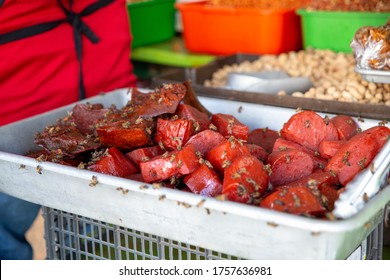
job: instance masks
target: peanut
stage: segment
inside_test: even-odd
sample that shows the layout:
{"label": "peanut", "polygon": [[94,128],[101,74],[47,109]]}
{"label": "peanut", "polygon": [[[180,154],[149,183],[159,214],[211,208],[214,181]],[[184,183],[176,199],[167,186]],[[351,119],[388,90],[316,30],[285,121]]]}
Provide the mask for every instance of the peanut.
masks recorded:
{"label": "peanut", "polygon": [[[264,55],[252,62],[246,61],[240,64],[226,65],[215,72],[210,80],[206,80],[204,85],[211,87],[222,87],[226,85],[228,73],[233,71],[250,72],[275,70],[284,71],[289,75],[293,77],[306,76],[312,80],[314,87],[305,92],[294,92],[291,96],[336,100],[340,101],[357,102],[365,104],[382,104],[389,105],[390,101],[390,85],[369,82],[363,79],[354,69],[356,63],[352,54],[338,53],[328,50],[307,49],[296,52],[283,53],[279,55]],[[285,93],[279,91],[278,95],[284,95]]]}

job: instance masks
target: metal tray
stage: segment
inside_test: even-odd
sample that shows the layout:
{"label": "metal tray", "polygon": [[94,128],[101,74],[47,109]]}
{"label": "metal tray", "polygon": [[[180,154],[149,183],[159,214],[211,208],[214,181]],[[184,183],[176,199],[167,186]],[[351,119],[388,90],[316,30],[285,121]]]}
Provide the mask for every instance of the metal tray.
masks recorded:
{"label": "metal tray", "polygon": [[176,69],[159,74],[152,78],[152,86],[160,86],[162,83],[181,82],[185,80],[190,80],[195,91],[203,96],[254,103],[289,108],[300,108],[313,110],[336,114],[345,114],[367,118],[385,120],[390,120],[390,107],[382,104],[364,104],[352,102],[345,102],[330,100],[324,100],[312,98],[307,98],[295,97],[288,95],[284,96],[272,95],[266,93],[256,92],[251,92],[239,90],[234,90],[223,88],[214,88],[204,86],[204,82],[212,77],[212,74],[225,65],[229,65],[246,61],[254,61],[259,57],[258,55],[240,54],[236,54],[231,56],[221,57],[210,63],[200,67],[194,68]]}
{"label": "metal tray", "polygon": [[356,67],[355,66],[355,71],[360,74],[361,74],[362,78],[370,82],[379,83],[383,83],[390,84],[390,71],[374,70],[360,69],[362,68]]}
{"label": "metal tray", "polygon": [[[134,181],[47,162],[38,162],[34,159],[22,155],[34,148],[34,134],[64,115],[74,106],[70,105],[41,115],[5,126],[0,127],[0,191],[35,203],[124,227],[130,228],[247,259],[346,259],[383,220],[385,206],[390,200],[390,186],[383,187],[378,194],[368,201],[361,211],[349,218],[335,221],[312,219],[228,201],[222,201],[172,189],[157,188]],[[296,110],[284,108],[233,101],[229,101],[202,97],[201,101],[211,112],[229,113],[234,115],[251,128],[267,126],[272,129],[279,129]],[[124,105],[129,97],[124,89],[86,100],[92,103],[100,102],[107,106],[111,104]],[[363,129],[378,124],[377,120],[366,119],[361,125]],[[94,186],[89,186],[93,176],[97,176],[98,183]]]}

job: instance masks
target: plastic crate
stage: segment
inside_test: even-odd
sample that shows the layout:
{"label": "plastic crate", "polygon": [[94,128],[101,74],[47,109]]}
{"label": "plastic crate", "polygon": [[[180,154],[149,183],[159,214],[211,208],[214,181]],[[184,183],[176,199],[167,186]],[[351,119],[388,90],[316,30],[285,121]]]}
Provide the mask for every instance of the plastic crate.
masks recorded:
{"label": "plastic crate", "polygon": [[127,5],[130,18],[131,30],[133,38],[132,47],[135,48],[137,47],[156,43],[173,38],[175,32],[174,28],[175,24],[175,11],[174,6],[175,0],[146,0],[141,2],[129,3]]}
{"label": "plastic crate", "polygon": [[211,6],[203,2],[197,3],[177,3],[176,8],[180,11],[182,19],[184,41],[188,50],[194,52],[200,53],[223,54],[233,54],[239,52],[243,52],[257,54],[275,54],[300,49],[302,44],[300,20],[293,9],[268,10],[264,10],[256,8],[238,8],[218,6]]}
{"label": "plastic crate", "polygon": [[239,258],[200,247],[177,241],[140,231],[111,224],[74,214],[47,207],[43,207],[43,212],[45,231],[45,236],[47,251],[47,258],[57,260],[66,260],[83,259],[88,260],[105,259],[118,260],[116,259],[139,260],[157,260],[161,259],[174,260],[219,260],[223,259],[238,260]]}
{"label": "plastic crate", "polygon": [[390,203],[389,203],[386,208],[385,214],[384,217],[384,232],[383,241],[384,245],[389,247],[390,250]]}
{"label": "plastic crate", "polygon": [[[211,250],[140,231],[111,224],[74,214],[47,207],[43,207],[43,214],[45,225],[45,236],[47,251],[47,258],[54,260],[99,260],[103,259],[116,260],[222,260],[228,259],[231,260],[240,260],[241,258],[225,254]],[[352,260],[374,260],[381,259],[382,254],[383,222],[374,229],[362,243],[348,258]]]}
{"label": "plastic crate", "polygon": [[301,9],[296,12],[301,16],[303,42],[304,48],[331,49],[329,50],[351,53],[352,51],[350,44],[356,32],[360,27],[367,26],[380,26],[385,24],[390,17],[390,13],[368,12],[353,12],[331,11],[310,11],[303,9]]}

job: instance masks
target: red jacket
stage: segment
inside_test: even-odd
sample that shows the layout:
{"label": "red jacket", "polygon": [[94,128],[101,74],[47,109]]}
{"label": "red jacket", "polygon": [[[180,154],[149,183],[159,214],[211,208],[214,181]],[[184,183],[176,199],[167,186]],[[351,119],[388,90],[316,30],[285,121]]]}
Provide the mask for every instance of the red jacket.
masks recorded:
{"label": "red jacket", "polygon": [[[44,112],[48,110],[74,102],[78,100],[82,81],[86,97],[120,88],[134,86],[136,78],[133,73],[133,68],[130,60],[131,42],[130,27],[125,0],[116,0],[96,10],[81,17],[82,25],[91,31],[95,36],[87,37],[84,32],[81,36],[82,49],[81,60],[77,59],[73,24],[74,14],[67,17],[65,11],[56,0],[5,0],[0,8],[0,126],[5,124]],[[45,23],[62,21],[57,26],[39,34],[7,42],[10,32],[14,32],[23,28]],[[75,0],[71,10],[69,0],[61,0],[66,10],[78,13],[99,0]],[[96,37],[94,44],[89,37]],[[82,64],[81,72],[79,60]]]}

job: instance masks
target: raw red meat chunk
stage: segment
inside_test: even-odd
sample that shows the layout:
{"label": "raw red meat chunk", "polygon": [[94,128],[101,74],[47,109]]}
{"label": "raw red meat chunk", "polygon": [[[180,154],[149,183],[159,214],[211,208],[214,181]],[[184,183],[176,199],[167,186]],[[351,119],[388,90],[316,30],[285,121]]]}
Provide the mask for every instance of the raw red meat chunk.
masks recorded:
{"label": "raw red meat chunk", "polygon": [[194,129],[192,121],[183,119],[173,119],[175,120],[168,119],[164,119],[160,118],[157,120],[157,124],[155,136],[155,142],[160,143],[168,150],[180,149],[188,140],[194,133]]}
{"label": "raw red meat chunk", "polygon": [[149,183],[156,182],[160,182],[169,179],[173,176],[180,177],[189,174],[197,169],[200,165],[199,160],[196,155],[195,150],[193,145],[187,145],[181,150],[175,150],[153,158],[148,161],[144,162],[140,162],[141,173],[145,181]]}
{"label": "raw red meat chunk", "polygon": [[345,143],[330,160],[325,170],[333,172],[337,175],[340,183],[344,186],[349,182],[361,171],[367,167],[389,138],[390,134],[390,129],[384,126],[375,126],[360,133],[354,136]]}
{"label": "raw red meat chunk", "polygon": [[337,152],[346,142],[345,140],[336,140],[332,141],[322,141],[319,146],[319,153],[323,158],[328,159],[332,158]]}
{"label": "raw red meat chunk", "polygon": [[248,139],[249,127],[241,123],[238,119],[231,115],[227,114],[217,113],[219,114],[213,114],[211,120],[212,123],[216,126],[218,131],[224,136],[234,136],[234,137],[239,139],[246,140]]}
{"label": "raw red meat chunk", "polygon": [[200,111],[190,105],[186,104],[179,104],[176,113],[180,118],[190,120],[193,122],[194,126],[195,133],[197,133],[206,129],[208,129],[211,122],[207,114]]}
{"label": "raw red meat chunk", "polygon": [[296,150],[289,149],[284,151],[279,151],[271,153],[268,158],[268,162],[270,165],[272,172],[270,179],[271,184],[274,186],[278,186],[287,184],[294,181],[305,177],[311,174],[313,170],[314,165],[310,155],[304,152]]}
{"label": "raw red meat chunk", "polygon": [[319,193],[305,186],[295,186],[288,188],[280,188],[268,195],[261,201],[260,206],[262,207],[284,212],[300,215],[315,216],[323,216],[327,209],[323,206],[321,198]]}
{"label": "raw red meat chunk", "polygon": [[190,174],[185,177],[183,181],[193,193],[202,194],[200,195],[211,197],[221,194],[222,190],[222,184],[221,180],[216,172],[212,169],[210,169],[207,165],[203,164],[200,167]]}
{"label": "raw red meat chunk", "polygon": [[138,148],[145,146],[149,146],[153,144],[153,140],[151,136],[152,130],[154,125],[152,121],[146,119],[141,122],[137,122],[125,121],[125,120],[107,124],[97,128],[97,132],[101,144],[108,147],[116,147],[121,150],[130,150]]}
{"label": "raw red meat chunk", "polygon": [[245,144],[248,148],[250,152],[250,154],[254,156],[260,160],[260,161],[265,162],[267,161],[268,157],[269,154],[260,146],[253,144]]}
{"label": "raw red meat chunk", "polygon": [[297,113],[290,118],[287,123],[285,123],[281,131],[281,136],[286,139],[297,143],[309,149],[314,151],[318,151],[319,144],[325,140],[339,140],[338,132],[336,128],[333,123],[328,120],[327,118],[323,118],[315,112],[307,110]]}
{"label": "raw red meat chunk", "polygon": [[235,157],[243,155],[250,155],[250,152],[248,148],[244,143],[233,137],[231,137],[228,141],[224,141],[213,148],[207,153],[205,157],[212,165],[217,171],[223,172],[225,168],[229,166]]}
{"label": "raw red meat chunk", "polygon": [[281,188],[302,187],[307,187],[315,191],[317,188],[320,193],[322,204],[330,211],[332,211],[334,207],[334,204],[337,199],[339,195],[338,188],[338,180],[336,175],[330,172],[316,172],[318,173],[313,173],[306,177],[292,182],[288,184],[281,187]]}
{"label": "raw red meat chunk", "polygon": [[354,136],[355,135],[360,131],[359,125],[357,123],[352,117],[344,115],[338,115],[330,119],[330,122],[332,122],[336,128],[338,132],[339,138],[341,140],[347,140]]}
{"label": "raw red meat chunk", "polygon": [[278,138],[274,143],[273,152],[278,151],[283,151],[289,149],[293,149],[301,151],[307,153],[312,158],[314,165],[314,169],[318,169],[323,170],[327,164],[327,159],[321,157],[320,153],[316,152],[313,151],[299,144],[282,138]]}
{"label": "raw red meat chunk", "polygon": [[195,145],[195,150],[201,154],[203,156],[204,156],[212,149],[219,144],[223,142],[227,142],[228,141],[223,135],[218,132],[208,129],[206,129],[194,135],[187,141],[186,145],[191,144]]}
{"label": "raw red meat chunk", "polygon": [[259,199],[262,194],[268,189],[269,181],[269,174],[267,169],[262,162],[252,155],[241,155],[243,156],[236,157],[229,166],[225,169],[224,174],[223,188],[222,193],[230,200],[243,203],[253,203],[254,200]]}
{"label": "raw red meat chunk", "polygon": [[250,144],[255,144],[260,146],[264,148],[267,153],[271,153],[275,142],[279,137],[279,133],[276,131],[270,129],[266,128],[261,128],[255,129],[250,132],[248,136],[247,143]]}
{"label": "raw red meat chunk", "polygon": [[139,172],[139,170],[135,164],[129,159],[120,152],[116,147],[111,147],[113,148],[108,149],[106,154],[105,154],[98,160],[93,164],[88,167],[89,170],[120,177],[125,177]]}
{"label": "raw red meat chunk", "polygon": [[125,156],[126,156],[139,166],[139,163],[142,162],[150,160],[152,158],[162,154],[165,152],[159,145],[155,145],[155,146],[140,148],[126,153]]}

